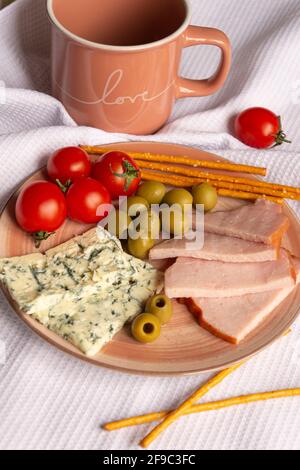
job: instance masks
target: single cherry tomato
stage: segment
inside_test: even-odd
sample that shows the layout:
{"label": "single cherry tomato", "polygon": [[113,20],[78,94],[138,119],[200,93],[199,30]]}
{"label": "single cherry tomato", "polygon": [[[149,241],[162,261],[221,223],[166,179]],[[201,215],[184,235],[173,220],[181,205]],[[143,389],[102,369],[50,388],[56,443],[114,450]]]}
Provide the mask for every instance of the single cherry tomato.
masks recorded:
{"label": "single cherry tomato", "polygon": [[65,197],[59,188],[55,184],[45,181],[36,181],[29,184],[21,190],[16,202],[15,213],[17,221],[21,228],[27,232],[31,233],[34,238],[37,247],[40,245],[41,241],[46,239],[63,224],[66,218],[67,212]]}
{"label": "single cherry tomato", "polygon": [[280,145],[284,143],[291,143],[286,137],[286,135],[283,131],[281,125],[281,118],[268,109],[256,107],[257,108],[249,108],[238,115],[235,121],[235,129],[236,135],[242,142],[251,147],[258,148],[267,148]]}
{"label": "single cherry tomato", "polygon": [[106,187],[99,182],[92,178],[88,177],[79,179],[73,183],[67,193],[66,197],[68,214],[71,219],[80,222],[90,224],[98,222],[108,215],[108,210],[102,211],[105,213],[101,214],[101,206],[105,204],[110,206],[111,202],[111,197]]}
{"label": "single cherry tomato", "polygon": [[135,193],[141,180],[140,170],[136,164],[127,154],[122,152],[113,151],[106,154],[97,161],[92,170],[92,177],[94,178],[106,186],[114,200],[121,196],[130,196]]}
{"label": "single cherry tomato", "polygon": [[91,171],[91,163],[87,153],[79,147],[66,147],[55,152],[49,159],[47,165],[47,171],[50,179],[58,184],[65,193],[67,188],[80,177],[86,177],[90,175]]}

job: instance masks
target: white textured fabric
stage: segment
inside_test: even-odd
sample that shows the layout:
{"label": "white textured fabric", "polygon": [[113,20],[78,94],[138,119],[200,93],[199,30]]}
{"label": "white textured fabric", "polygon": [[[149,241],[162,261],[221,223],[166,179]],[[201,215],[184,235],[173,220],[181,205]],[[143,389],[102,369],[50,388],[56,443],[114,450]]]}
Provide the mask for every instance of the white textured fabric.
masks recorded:
{"label": "white textured fabric", "polygon": [[[300,101],[300,5],[298,0],[192,0],[194,24],[218,27],[226,31],[232,40],[234,60],[229,80],[223,90],[213,97],[181,100],[177,104],[168,124],[154,137],[149,135],[145,139],[177,142],[216,151],[236,161],[268,165],[270,179],[300,185]],[[23,325],[1,295],[0,314],[0,338],[5,344],[7,357],[0,369],[0,449],[135,449],[140,438],[150,429],[150,425],[109,433],[100,430],[100,424],[106,421],[176,405],[207,379],[209,375],[175,378],[138,377],[125,375],[85,364],[51,347]],[[49,96],[49,28],[43,0],[19,0],[0,12],[0,81],[0,156],[1,160],[0,189],[1,204],[27,174],[42,165],[51,151],[64,145],[82,143],[91,144],[130,140],[136,140],[134,136],[114,135],[94,129],[77,127],[59,102]],[[300,397],[255,404],[183,418],[177,422],[154,443],[152,449],[300,449]],[[209,394],[204,400],[218,399],[246,393],[300,386],[300,344],[298,340],[300,327],[299,321],[290,336],[284,338],[242,367]],[[292,145],[266,152],[249,150],[230,135],[232,116],[239,110],[252,105],[267,106],[282,115],[284,126],[293,141]],[[185,50],[181,73],[194,78],[212,73],[218,58],[217,53],[210,47]],[[300,215],[300,204],[296,203],[292,205]]]}

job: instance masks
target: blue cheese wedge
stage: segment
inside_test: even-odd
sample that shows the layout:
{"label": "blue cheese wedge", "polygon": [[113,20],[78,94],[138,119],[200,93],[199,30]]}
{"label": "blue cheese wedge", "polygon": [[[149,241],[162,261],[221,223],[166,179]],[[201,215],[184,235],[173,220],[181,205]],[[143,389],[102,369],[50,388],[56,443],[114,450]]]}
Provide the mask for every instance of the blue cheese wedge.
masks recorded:
{"label": "blue cheese wedge", "polygon": [[[93,229],[81,237],[77,237],[55,248],[48,251],[44,255],[38,254],[0,260],[0,277],[13,298],[22,310],[30,314],[40,310],[40,305],[44,304],[45,308],[57,303],[60,297],[72,296],[73,291],[85,293],[96,282],[100,282],[104,285],[115,284],[128,273],[128,264],[118,240],[112,238],[110,234],[102,229]],[[100,238],[96,233],[100,232]]]}
{"label": "blue cheese wedge", "polygon": [[32,315],[51,330],[70,342],[84,352],[87,356],[93,356],[106,344],[111,340],[116,333],[120,331],[126,322],[133,318],[143,310],[143,305],[156,288],[156,280],[153,276],[150,289],[147,281],[147,285],[139,282],[139,287],[127,285],[124,283],[116,288],[102,289],[100,285],[97,292],[73,302],[74,301],[64,299],[56,305],[52,307],[46,312],[39,312]]}
{"label": "blue cheese wedge", "polygon": [[0,260],[0,278],[14,300],[22,311],[33,316],[38,321],[77,347],[87,355],[93,356],[130,320],[143,310],[145,302],[162,284],[162,274],[150,265],[123,252],[120,242],[101,227],[90,231],[42,254]]}
{"label": "blue cheese wedge", "polygon": [[20,306],[25,307],[27,303],[32,302],[41,292],[42,288],[37,277],[37,272],[43,271],[46,265],[45,258],[42,254],[34,254],[21,257],[17,257],[0,259],[0,279],[10,294],[13,300]]}

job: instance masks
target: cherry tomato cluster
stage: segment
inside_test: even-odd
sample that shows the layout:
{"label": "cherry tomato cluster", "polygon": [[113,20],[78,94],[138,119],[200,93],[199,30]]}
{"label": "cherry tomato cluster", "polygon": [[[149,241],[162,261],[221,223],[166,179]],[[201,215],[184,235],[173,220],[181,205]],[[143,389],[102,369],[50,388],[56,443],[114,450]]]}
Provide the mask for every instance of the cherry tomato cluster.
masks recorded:
{"label": "cherry tomato cluster", "polygon": [[98,222],[108,215],[108,210],[104,205],[110,205],[112,201],[120,196],[129,196],[136,192],[141,179],[140,170],[133,160],[125,153],[112,151],[101,157],[92,165],[87,153],[79,147],[67,147],[57,151],[48,159],[47,171],[50,181],[41,180],[32,182],[25,186],[19,194],[16,204],[15,212],[17,221],[21,228],[32,235],[37,246],[63,225],[67,217],[77,222],[89,224],[93,224]]}
{"label": "cherry tomato cluster", "polygon": [[[121,196],[130,196],[136,192],[141,180],[141,174],[137,165],[126,153],[114,151],[107,153],[92,165],[87,153],[79,147],[66,147],[55,152],[49,159],[47,166],[47,171],[50,181],[35,181],[29,184],[20,192],[16,205],[16,218],[21,228],[33,235],[37,247],[44,239],[46,239],[62,225],[67,217],[77,222],[89,224],[95,224],[108,215],[103,205],[110,205],[111,201]],[[255,107],[247,109],[238,115],[235,120],[235,134],[246,145],[257,148],[269,148],[286,143],[290,143],[282,129],[280,117],[268,109]]]}

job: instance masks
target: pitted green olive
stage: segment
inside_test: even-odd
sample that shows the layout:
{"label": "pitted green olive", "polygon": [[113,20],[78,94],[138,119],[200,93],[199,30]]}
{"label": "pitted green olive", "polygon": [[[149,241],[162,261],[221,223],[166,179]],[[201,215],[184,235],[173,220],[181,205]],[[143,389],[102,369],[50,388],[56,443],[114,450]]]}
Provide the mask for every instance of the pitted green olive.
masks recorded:
{"label": "pitted green olive", "polygon": [[136,257],[137,258],[142,259],[146,259],[148,256],[150,250],[154,245],[154,240],[150,238],[137,238],[136,240],[131,238],[128,238],[128,250],[131,255]]}
{"label": "pitted green olive", "polygon": [[132,196],[127,199],[127,212],[129,216],[133,218],[136,217],[143,212],[148,210],[149,208],[149,204],[147,200],[141,197],[137,196]]}
{"label": "pitted green olive", "polygon": [[145,181],[138,189],[136,195],[147,200],[150,205],[153,204],[160,204],[166,193],[166,188],[164,184],[159,182],[153,181]]}
{"label": "pitted green olive", "polygon": [[166,295],[160,294],[162,295],[155,295],[149,299],[146,305],[146,311],[156,316],[160,321],[162,325],[163,325],[169,322],[172,316],[173,312],[173,308],[171,300]]}
{"label": "pitted green olive", "polygon": [[216,205],[218,200],[218,195],[216,189],[208,183],[203,183],[201,184],[193,187],[192,191],[193,195],[193,200],[195,205],[200,205],[201,203],[204,207],[204,212],[208,212],[215,208]]}
{"label": "pitted green olive", "polygon": [[155,341],[160,335],[161,329],[161,325],[159,320],[156,316],[149,313],[144,313],[137,316],[132,323],[131,328],[132,334],[137,341],[144,343],[149,343]]}
{"label": "pitted green olive", "polygon": [[111,234],[116,236],[118,238],[126,238],[126,233],[128,229],[128,228],[132,221],[130,217],[128,216],[126,212],[120,210],[116,210],[111,212],[108,217],[108,223],[107,228]]}
{"label": "pitted green olive", "polygon": [[161,224],[159,214],[153,210],[149,210],[149,211],[142,212],[139,217],[135,221],[139,227],[138,228],[143,237],[148,236],[152,239],[157,240],[155,239],[159,239],[160,232],[161,228]]}
{"label": "pitted green olive", "polygon": [[192,226],[192,213],[188,211],[186,212],[179,206],[181,205],[177,205],[169,209],[164,207],[161,211],[162,229],[163,232],[176,236],[182,236],[186,234],[191,230]]}
{"label": "pitted green olive", "polygon": [[164,197],[162,202],[170,206],[177,204],[184,208],[185,205],[192,205],[193,203],[193,198],[192,194],[188,191],[184,189],[172,189]]}

